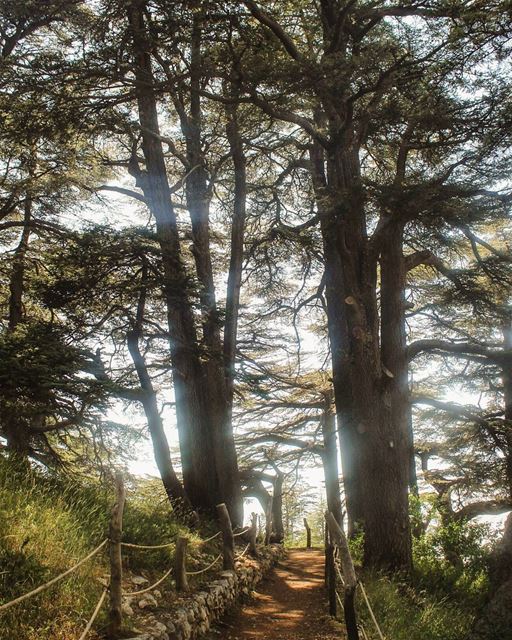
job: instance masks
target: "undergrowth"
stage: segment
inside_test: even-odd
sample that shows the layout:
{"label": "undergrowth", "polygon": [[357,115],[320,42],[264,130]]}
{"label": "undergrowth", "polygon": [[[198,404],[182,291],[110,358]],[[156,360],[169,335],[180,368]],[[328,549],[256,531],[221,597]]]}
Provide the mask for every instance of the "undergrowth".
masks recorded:
{"label": "undergrowth", "polygon": [[[102,484],[96,481],[78,483],[69,478],[50,476],[40,471],[18,467],[0,457],[0,604],[8,602],[42,584],[69,568],[100,544],[107,536],[113,498],[110,483]],[[109,572],[106,547],[99,555],[89,561],[78,570],[43,592],[0,613],[0,640],[76,640],[80,635],[100,596]],[[175,520],[158,481],[144,481],[127,487],[127,498],[123,525],[125,541],[143,544],[161,544],[175,539],[179,533],[185,531]],[[174,548],[145,552],[134,550],[122,551],[125,566],[136,573],[142,572],[149,578],[162,572],[162,567],[169,567],[172,560]],[[106,605],[95,627],[100,631],[106,623]]]}
{"label": "undergrowth", "polygon": [[[464,640],[470,631],[476,614],[484,602],[488,587],[486,572],[486,563],[488,551],[488,533],[485,527],[463,523],[438,528],[413,540],[414,572],[412,578],[403,579],[399,576],[378,575],[363,571],[360,575],[376,617],[386,638],[397,640]],[[370,639],[379,638],[360,589],[358,589],[357,603],[358,617]],[[362,538],[351,542],[352,553],[357,563],[362,559]]]}

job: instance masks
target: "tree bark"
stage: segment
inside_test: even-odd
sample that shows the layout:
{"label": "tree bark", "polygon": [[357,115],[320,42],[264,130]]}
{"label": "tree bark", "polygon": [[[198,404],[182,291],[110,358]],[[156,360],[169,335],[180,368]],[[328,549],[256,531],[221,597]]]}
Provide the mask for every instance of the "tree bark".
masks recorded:
{"label": "tree bark", "polygon": [[[390,220],[384,219],[385,232],[380,240],[381,308],[381,358],[382,362],[381,403],[381,424],[387,438],[383,448],[384,457],[389,461],[387,471],[395,495],[390,495],[385,506],[387,526],[390,535],[403,549],[397,554],[404,558],[412,558],[410,529],[408,511],[408,487],[415,486],[415,458],[411,422],[411,409],[408,382],[408,365],[405,320],[405,294],[407,274],[403,254],[403,223],[399,220]],[[392,532],[393,523],[396,523],[397,531]],[[380,518],[385,517],[382,511]]]}
{"label": "tree bark", "polygon": [[284,540],[284,534],[283,515],[282,504],[283,492],[284,474],[276,469],[276,475],[274,481],[272,503],[272,520],[273,528],[271,541],[277,543],[282,543]]}
{"label": "tree bark", "polygon": [[[221,337],[221,322],[217,305],[210,245],[210,194],[207,169],[202,143],[202,111],[200,93],[202,74],[202,23],[204,16],[199,12],[194,12],[191,39],[190,84],[190,109],[188,115],[183,104],[178,107],[187,150],[188,176],[186,180],[186,195],[192,230],[192,250],[200,288],[199,295],[201,308],[205,388],[204,389],[205,405],[213,440],[215,465],[220,495],[227,506],[233,523],[237,526],[243,523],[243,508],[237,458],[232,428],[232,394],[225,376],[225,362],[224,349]],[[237,306],[230,310],[237,315]]]}
{"label": "tree bark", "polygon": [[194,507],[212,513],[219,502],[219,487],[216,466],[210,463],[216,458],[210,425],[207,419],[203,391],[205,379],[199,357],[198,343],[193,314],[188,294],[188,279],[182,258],[176,216],[171,200],[171,196],[160,135],[149,44],[147,38],[143,14],[145,2],[135,0],[127,9],[132,38],[135,62],[136,92],[138,112],[142,133],[142,147],[146,170],[141,172],[133,159],[131,170],[143,192],[150,210],[156,221],[157,237],[160,246],[164,276],[164,293],[167,309],[172,369],[176,406],[176,411],[185,490]]}
{"label": "tree bark", "polygon": [[349,536],[353,536],[359,529],[363,519],[361,508],[360,485],[356,476],[361,465],[358,461],[359,451],[358,442],[359,438],[353,412],[352,386],[350,376],[350,358],[347,321],[344,300],[346,296],[342,266],[337,245],[340,221],[330,214],[330,198],[325,170],[325,151],[318,143],[313,143],[311,149],[312,180],[320,221],[323,245],[325,272],[328,333],[331,352],[334,390],[344,490],[347,509]]}
{"label": "tree bark", "polygon": [[[326,293],[328,322],[332,354],[334,391],[339,421],[343,473],[351,533],[355,522],[363,522],[365,536],[365,565],[381,569],[409,571],[411,565],[411,553],[408,502],[409,459],[404,457],[404,437],[402,428],[394,423],[391,416],[402,416],[400,403],[392,407],[393,399],[388,390],[390,377],[381,359],[379,316],[377,302],[377,254],[367,236],[366,220],[357,149],[341,141],[328,150],[324,171],[323,153],[312,154],[317,167],[314,181],[323,240],[327,287]],[[395,281],[392,294],[395,299],[404,293]],[[333,128],[330,138],[336,140]]]}

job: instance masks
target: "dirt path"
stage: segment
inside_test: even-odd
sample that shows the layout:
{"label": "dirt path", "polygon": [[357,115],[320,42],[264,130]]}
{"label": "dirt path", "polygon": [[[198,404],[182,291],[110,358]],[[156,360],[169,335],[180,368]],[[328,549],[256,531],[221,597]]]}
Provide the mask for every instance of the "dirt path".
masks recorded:
{"label": "dirt path", "polygon": [[258,591],[250,603],[228,616],[224,620],[209,637],[231,640],[340,640],[344,637],[342,626],[332,621],[327,613],[323,578],[324,556],[321,550],[294,549],[289,551],[287,556],[258,587]]}

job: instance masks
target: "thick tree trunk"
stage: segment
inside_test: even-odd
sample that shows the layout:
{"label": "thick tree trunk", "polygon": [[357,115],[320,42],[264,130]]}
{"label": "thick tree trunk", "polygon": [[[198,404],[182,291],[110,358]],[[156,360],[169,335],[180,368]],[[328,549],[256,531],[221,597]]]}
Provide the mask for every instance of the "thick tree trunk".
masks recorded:
{"label": "thick tree trunk", "polygon": [[411,558],[411,542],[408,510],[408,487],[415,485],[414,458],[414,447],[411,430],[411,411],[408,382],[408,365],[405,320],[405,294],[407,274],[403,254],[403,223],[399,221],[385,220],[380,255],[381,291],[381,358],[383,371],[381,389],[381,424],[385,432],[394,462],[388,469],[396,495],[389,501],[387,517],[396,523],[397,530],[393,535],[397,545],[403,547],[398,557]]}
{"label": "thick tree trunk", "polygon": [[284,541],[283,510],[282,508],[284,475],[282,472],[276,470],[276,475],[274,482],[272,504],[272,519],[273,529],[271,539],[272,542],[281,543]]}
{"label": "thick tree trunk", "polygon": [[216,467],[212,462],[215,458],[214,445],[203,396],[205,380],[200,361],[194,318],[188,295],[188,279],[182,259],[176,217],[172,204],[158,122],[157,106],[153,88],[154,82],[143,16],[143,2],[135,1],[128,7],[128,15],[132,34],[135,65],[137,103],[142,135],[142,146],[146,169],[144,173],[135,166],[131,169],[144,193],[150,210],[156,220],[157,238],[160,246],[164,273],[164,293],[167,309],[172,369],[176,406],[176,411],[185,490],[193,506],[214,513],[215,505],[221,502]]}
{"label": "thick tree trunk", "polygon": [[202,145],[202,118],[201,101],[199,93],[202,75],[202,60],[201,49],[202,33],[201,24],[202,16],[197,12],[194,16],[191,46],[190,114],[181,109],[181,120],[186,140],[189,173],[186,183],[187,206],[190,214],[192,229],[192,248],[200,290],[200,296],[204,350],[205,396],[205,405],[213,438],[216,470],[222,502],[226,504],[234,526],[242,525],[243,518],[243,507],[237,457],[232,428],[231,415],[232,394],[228,390],[225,375],[224,351],[221,339],[221,323],[217,306],[210,243],[209,215],[210,199],[207,170]]}
{"label": "thick tree trunk", "polygon": [[[327,172],[323,172],[323,160],[313,156],[316,168],[315,185],[323,240],[327,283],[334,290],[326,291],[329,332],[333,357],[333,375],[336,405],[340,421],[340,443],[348,513],[352,521],[362,521],[365,535],[365,565],[379,569],[408,571],[411,566],[410,529],[408,515],[408,495],[409,461],[402,427],[394,423],[392,416],[400,415],[400,405],[394,410],[389,389],[390,376],[381,360],[379,320],[377,301],[377,254],[367,236],[364,197],[360,181],[358,153],[347,138],[332,147],[327,155]],[[393,297],[401,299],[404,291],[395,282]],[[335,140],[337,133],[332,123],[331,140]]]}
{"label": "thick tree trunk", "polygon": [[312,178],[320,221],[323,243],[325,271],[328,332],[331,350],[334,392],[336,408],[344,491],[347,510],[349,535],[354,535],[362,523],[362,499],[359,494],[360,486],[357,476],[360,468],[357,425],[354,421],[352,391],[350,375],[350,360],[347,319],[344,299],[346,298],[341,260],[338,251],[337,241],[340,230],[340,220],[331,215],[330,206],[330,198],[325,171],[324,149],[316,142],[311,150]]}

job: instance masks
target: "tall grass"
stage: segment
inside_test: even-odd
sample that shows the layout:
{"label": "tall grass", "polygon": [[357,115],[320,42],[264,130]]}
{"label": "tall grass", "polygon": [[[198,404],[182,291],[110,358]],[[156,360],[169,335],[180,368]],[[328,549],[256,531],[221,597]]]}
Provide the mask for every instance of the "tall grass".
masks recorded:
{"label": "tall grass", "polygon": [[[10,601],[64,571],[86,555],[106,537],[108,519],[107,494],[95,487],[81,487],[70,481],[60,481],[29,469],[19,467],[3,459],[0,462],[0,598],[2,603]],[[98,579],[106,573],[105,557],[99,556],[62,581],[44,592],[13,607],[2,614],[0,620],[0,640],[34,640],[38,639],[71,640],[77,637],[101,593],[102,587]]]}
{"label": "tall grass", "polygon": [[[32,469],[21,468],[0,457],[0,604],[8,602],[47,581],[75,564],[107,537],[113,496],[109,484],[103,485],[97,482],[78,483],[69,478],[53,477]],[[15,606],[0,614],[0,640],[75,640],[79,637],[99,598],[109,571],[105,549],[75,572],[47,590]],[[160,544],[174,539],[182,529],[176,522],[157,481],[136,485],[128,483],[124,523],[124,541],[142,544]],[[144,571],[149,578],[153,571],[158,574],[172,562],[173,547],[164,550],[145,552],[126,550],[123,555],[126,566],[134,572]],[[97,626],[100,630],[106,621],[105,606]]]}
{"label": "tall grass", "polygon": [[[399,575],[389,576],[361,572],[361,578],[378,622],[386,638],[397,640],[464,640],[471,629],[475,616],[483,603],[487,592],[486,559],[489,549],[486,543],[486,528],[464,523],[455,528],[438,528],[414,541],[414,575],[404,580]],[[358,590],[357,602],[358,616],[370,639],[379,638],[362,595]],[[363,540],[361,536],[351,542],[351,551],[356,562],[361,563]],[[460,566],[455,567],[444,557],[443,550],[449,546],[451,550],[456,550],[461,560]]]}

